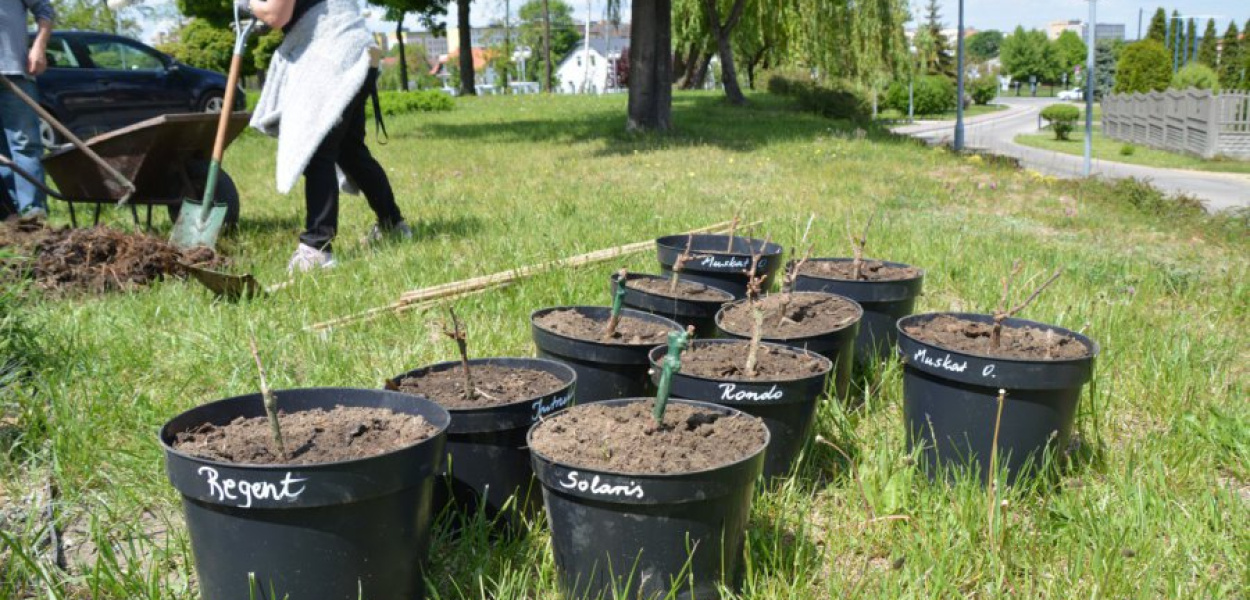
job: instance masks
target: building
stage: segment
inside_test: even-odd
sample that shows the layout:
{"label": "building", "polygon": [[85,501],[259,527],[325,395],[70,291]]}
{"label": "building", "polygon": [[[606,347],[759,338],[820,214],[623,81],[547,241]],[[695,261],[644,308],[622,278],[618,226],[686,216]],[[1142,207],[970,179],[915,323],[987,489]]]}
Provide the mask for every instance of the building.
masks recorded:
{"label": "building", "polygon": [[[1101,23],[1097,23],[1095,29],[1095,41],[1108,40],[1124,40],[1125,36],[1126,28],[1125,24]],[[1087,40],[1085,28],[1082,26],[1082,39]]]}
{"label": "building", "polygon": [[586,43],[581,42],[560,62],[555,74],[557,89],[560,93],[602,93],[619,90],[620,86],[615,80],[615,66],[621,55],[628,50],[629,38],[616,37],[607,39],[591,38],[589,45],[589,54],[586,53]]}
{"label": "building", "polygon": [[1052,41],[1056,40],[1066,31],[1071,31],[1079,35],[1083,36],[1083,21],[1079,20],[1065,20],[1061,21],[1055,21],[1048,24],[1047,29],[1047,38]]}

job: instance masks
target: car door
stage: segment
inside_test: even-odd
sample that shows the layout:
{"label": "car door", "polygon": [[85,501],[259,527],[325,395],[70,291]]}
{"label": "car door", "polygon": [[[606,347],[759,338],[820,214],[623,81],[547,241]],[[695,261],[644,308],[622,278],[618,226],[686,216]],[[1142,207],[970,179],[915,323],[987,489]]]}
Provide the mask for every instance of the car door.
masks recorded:
{"label": "car door", "polygon": [[189,102],[188,93],[168,84],[169,74],[164,56],[136,42],[115,36],[87,36],[81,41],[95,73],[101,99],[101,108],[108,107],[108,128],[118,128],[158,115],[182,111]]}
{"label": "car door", "polygon": [[58,33],[53,33],[47,46],[48,69],[36,79],[41,103],[68,128],[80,137],[88,137],[100,129],[102,116],[94,106],[97,102],[95,76],[91,70],[84,68],[83,61],[73,40]]}

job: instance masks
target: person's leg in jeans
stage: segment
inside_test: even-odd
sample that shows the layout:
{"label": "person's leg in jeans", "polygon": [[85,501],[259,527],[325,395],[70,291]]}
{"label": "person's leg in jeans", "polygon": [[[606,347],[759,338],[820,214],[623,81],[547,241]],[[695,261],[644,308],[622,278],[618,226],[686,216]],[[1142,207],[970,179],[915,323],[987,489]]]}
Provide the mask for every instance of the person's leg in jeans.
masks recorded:
{"label": "person's leg in jeans", "polygon": [[[42,181],[45,176],[41,160],[44,150],[39,133],[39,120],[37,114],[19,98],[5,87],[0,87],[0,126],[3,130],[3,136],[0,140],[0,152],[12,159],[16,166]],[[6,168],[0,167],[0,179],[13,201],[20,215],[34,209],[46,210],[46,198],[44,193],[33,184]],[[38,98],[37,89],[34,82],[19,76],[8,76],[9,80],[14,83],[31,98]]]}
{"label": "person's leg in jeans", "polygon": [[404,221],[401,212],[396,203],[392,187],[384,169],[371,154],[365,143],[366,125],[364,106],[374,87],[378,71],[371,69],[363,87],[346,109],[341,125],[344,129],[337,163],[344,173],[353,180],[365,196],[370,207],[376,215],[379,228],[385,231],[392,229]]}

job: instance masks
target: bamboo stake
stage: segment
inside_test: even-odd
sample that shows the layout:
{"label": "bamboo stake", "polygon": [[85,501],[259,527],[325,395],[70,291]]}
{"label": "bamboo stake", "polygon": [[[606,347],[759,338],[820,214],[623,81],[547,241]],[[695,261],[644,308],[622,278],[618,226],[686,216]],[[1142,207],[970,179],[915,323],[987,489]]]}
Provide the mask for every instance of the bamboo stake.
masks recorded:
{"label": "bamboo stake", "polygon": [[[420,302],[457,297],[521,279],[543,272],[559,268],[574,268],[607,261],[645,250],[654,246],[654,240],[648,240],[553,260],[478,277],[409,291],[402,294],[396,302],[332,320],[318,323],[306,327],[305,331],[322,331],[335,327],[374,319],[381,315],[409,310],[409,306]],[[711,233],[725,230],[732,222],[726,221],[682,233]],[[759,220],[751,225],[760,224]]]}
{"label": "bamboo stake", "polygon": [[407,303],[397,302],[352,315],[338,318],[308,326],[304,328],[304,332],[323,332],[334,328],[338,326],[372,321],[387,315],[415,311],[423,312],[437,307],[450,300],[481,294],[496,288],[507,287],[508,283],[501,283],[457,293],[451,293],[421,301]]}

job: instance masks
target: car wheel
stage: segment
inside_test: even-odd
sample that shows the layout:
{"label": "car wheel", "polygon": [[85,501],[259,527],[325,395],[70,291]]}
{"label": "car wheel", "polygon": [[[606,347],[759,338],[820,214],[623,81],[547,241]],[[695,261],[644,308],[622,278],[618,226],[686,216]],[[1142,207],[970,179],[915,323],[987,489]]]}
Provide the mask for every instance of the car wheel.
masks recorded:
{"label": "car wheel", "polygon": [[200,103],[200,109],[202,112],[215,113],[221,112],[224,102],[224,96],[222,92],[217,91],[213,91],[205,94]]}
{"label": "car wheel", "polygon": [[50,151],[57,147],[60,143],[59,136],[54,128],[47,122],[41,118],[39,121],[39,133],[41,141],[45,151]]}
{"label": "car wheel", "polygon": [[[232,231],[238,224],[240,212],[240,197],[236,184],[224,169],[219,171],[215,195],[215,201],[226,204],[227,210],[224,225],[226,232]],[[194,184],[197,203],[203,198],[203,186],[206,181],[209,168],[209,161],[198,161],[187,166],[187,175]],[[168,205],[168,210],[171,221],[176,221],[180,212],[181,205]]]}

